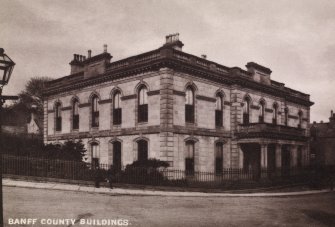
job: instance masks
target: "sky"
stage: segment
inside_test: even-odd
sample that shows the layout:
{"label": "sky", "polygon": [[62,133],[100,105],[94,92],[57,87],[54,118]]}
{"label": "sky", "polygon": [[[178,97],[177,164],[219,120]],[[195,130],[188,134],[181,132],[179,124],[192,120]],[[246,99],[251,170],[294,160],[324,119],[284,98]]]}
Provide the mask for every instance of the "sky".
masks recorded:
{"label": "sky", "polygon": [[16,64],[10,82],[4,89],[4,95],[14,95],[20,92],[30,78],[46,76],[53,78],[59,78],[70,74],[69,62],[73,59],[73,54],[87,55],[87,50],[92,49],[92,55],[102,53],[104,44],[108,44],[108,50],[113,56],[113,61],[155,49],[164,44],[166,35],[178,32],[181,40],[185,45],[183,51],[196,55],[207,54],[207,59],[231,67],[236,66],[244,68],[247,62],[253,61],[272,69],[271,79],[284,83],[289,87],[311,95],[310,100],[316,103],[311,107],[311,121],[328,121],[330,110],[335,109],[335,78],[335,0],[280,0],[276,1],[260,0],[211,0],[106,0],[97,0],[93,1],[83,0],[0,0],[0,45]]}

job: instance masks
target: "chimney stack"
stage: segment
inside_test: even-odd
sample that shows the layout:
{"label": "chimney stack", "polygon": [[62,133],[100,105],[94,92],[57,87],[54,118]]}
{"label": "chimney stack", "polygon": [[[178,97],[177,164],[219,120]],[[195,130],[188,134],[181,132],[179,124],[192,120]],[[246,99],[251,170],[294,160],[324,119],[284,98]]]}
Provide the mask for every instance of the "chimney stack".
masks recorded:
{"label": "chimney stack", "polygon": [[170,34],[166,36],[166,43],[162,46],[165,47],[172,47],[174,49],[181,51],[184,44],[179,40],[179,33],[174,33],[176,34]]}

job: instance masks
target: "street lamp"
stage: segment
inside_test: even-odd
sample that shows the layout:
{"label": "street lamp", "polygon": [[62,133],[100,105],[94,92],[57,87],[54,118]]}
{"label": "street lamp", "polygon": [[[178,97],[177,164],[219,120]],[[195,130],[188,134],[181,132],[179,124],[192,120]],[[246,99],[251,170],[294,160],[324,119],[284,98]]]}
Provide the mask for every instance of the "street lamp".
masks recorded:
{"label": "street lamp", "polygon": [[[15,63],[4,53],[4,49],[0,47],[0,148],[2,147],[2,138],[1,134],[2,128],[2,107],[3,103],[7,100],[16,100],[19,98],[16,96],[2,96],[2,94],[3,86],[7,85],[11,76]],[[2,182],[2,150],[4,149],[0,149],[0,164],[0,175],[1,179],[0,184],[1,182],[0,189],[0,200],[1,207],[0,222],[0,226],[3,226],[3,203]]]}

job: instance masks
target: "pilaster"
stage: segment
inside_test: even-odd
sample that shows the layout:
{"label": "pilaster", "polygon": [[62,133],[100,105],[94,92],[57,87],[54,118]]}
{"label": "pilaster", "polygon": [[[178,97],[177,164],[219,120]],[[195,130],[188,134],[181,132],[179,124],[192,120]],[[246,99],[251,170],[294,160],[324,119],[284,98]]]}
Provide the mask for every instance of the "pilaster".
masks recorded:
{"label": "pilaster", "polygon": [[160,159],[169,162],[171,168],[173,165],[174,142],[173,133],[170,131],[173,127],[173,100],[174,102],[173,95],[173,70],[166,68],[160,69],[160,132],[161,130],[160,137]]}

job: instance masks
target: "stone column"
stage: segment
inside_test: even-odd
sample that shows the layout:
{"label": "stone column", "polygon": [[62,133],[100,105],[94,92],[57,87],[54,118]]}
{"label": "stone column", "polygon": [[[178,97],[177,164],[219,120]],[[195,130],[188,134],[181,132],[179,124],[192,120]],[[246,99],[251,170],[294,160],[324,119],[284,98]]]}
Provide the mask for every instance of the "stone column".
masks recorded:
{"label": "stone column", "polygon": [[261,168],[267,168],[267,152],[268,154],[267,150],[268,146],[267,144],[261,144]]}
{"label": "stone column", "polygon": [[279,168],[281,168],[282,161],[281,156],[282,158],[282,153],[281,148],[282,150],[282,145],[280,144],[276,144],[275,152],[276,158],[276,166],[277,170]]}

